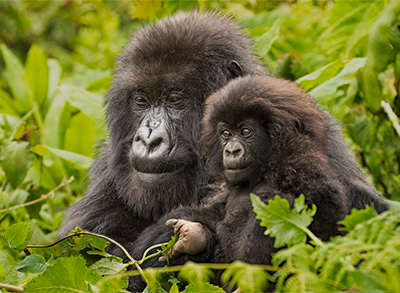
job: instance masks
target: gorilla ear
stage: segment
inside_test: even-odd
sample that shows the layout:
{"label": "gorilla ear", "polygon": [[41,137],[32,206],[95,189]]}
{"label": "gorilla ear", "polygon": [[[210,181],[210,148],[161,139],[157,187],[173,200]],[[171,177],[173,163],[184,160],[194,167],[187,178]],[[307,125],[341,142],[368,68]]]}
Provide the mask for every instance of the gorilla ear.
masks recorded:
{"label": "gorilla ear", "polygon": [[232,79],[243,75],[243,72],[241,67],[237,61],[233,60],[229,62],[228,71],[230,72],[231,76]]}

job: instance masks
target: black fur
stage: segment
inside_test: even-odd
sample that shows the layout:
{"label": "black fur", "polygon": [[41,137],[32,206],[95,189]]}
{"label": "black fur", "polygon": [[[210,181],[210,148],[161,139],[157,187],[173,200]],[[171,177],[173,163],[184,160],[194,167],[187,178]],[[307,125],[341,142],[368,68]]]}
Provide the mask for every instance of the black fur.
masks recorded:
{"label": "black fur", "polygon": [[[142,230],[161,217],[176,208],[198,203],[204,194],[204,189],[208,182],[199,141],[201,120],[204,100],[215,91],[223,86],[231,79],[240,75],[263,74],[262,69],[254,56],[250,53],[250,44],[248,39],[230,17],[226,17],[216,12],[192,13],[179,13],[174,17],[168,17],[140,30],[133,35],[132,41],[127,44],[118,60],[119,64],[105,102],[109,136],[101,148],[100,153],[90,171],[90,179],[88,189],[84,197],[69,209],[65,222],[60,231],[61,237],[77,226],[90,231],[106,235],[128,247]],[[150,136],[157,132],[157,136],[154,140]]]}
{"label": "black fur", "polygon": [[[362,172],[346,148],[340,132],[328,114],[319,109],[311,97],[291,82],[266,76],[249,76],[236,79],[207,99],[203,123],[202,141],[209,173],[215,178],[214,190],[210,190],[203,207],[178,209],[160,220],[157,224],[143,231],[134,249],[137,257],[152,244],[169,240],[173,233],[164,226],[164,222],[169,219],[182,219],[201,223],[207,235],[208,245],[204,251],[196,255],[182,255],[172,260],[172,264],[181,264],[189,260],[205,262],[229,263],[238,260],[256,264],[270,264],[272,252],[277,251],[273,246],[273,239],[264,235],[265,228],[261,227],[252,209],[249,193],[255,193],[266,203],[277,194],[287,199],[291,205],[300,194],[304,194],[307,205],[317,205],[317,212],[310,228],[317,236],[326,241],[330,236],[342,234],[337,223],[354,208],[360,208],[367,204],[373,203],[380,212],[386,209],[384,201],[365,179]],[[233,153],[231,148],[227,153],[227,140],[240,142],[242,155],[237,152],[233,163],[225,160]],[[142,289],[143,284],[138,278],[131,281],[131,287],[137,290]],[[244,128],[251,128],[253,135],[244,136],[242,140],[238,134]],[[153,259],[143,266],[162,266]],[[239,173],[235,178],[225,171],[230,168]],[[250,161],[255,161],[250,172],[242,167],[249,166]],[[225,136],[225,130],[231,134]],[[354,188],[348,183],[353,182]],[[346,160],[344,165],[339,164]]]}

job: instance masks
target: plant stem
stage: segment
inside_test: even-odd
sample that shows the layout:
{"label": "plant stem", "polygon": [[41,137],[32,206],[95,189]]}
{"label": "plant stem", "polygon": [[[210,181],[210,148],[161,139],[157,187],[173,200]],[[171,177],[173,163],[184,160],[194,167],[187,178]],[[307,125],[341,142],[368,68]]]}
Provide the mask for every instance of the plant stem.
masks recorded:
{"label": "plant stem", "polygon": [[46,194],[41,195],[41,197],[35,200],[21,204],[4,209],[0,210],[0,213],[7,212],[11,210],[14,210],[19,208],[24,207],[35,204],[46,199],[56,191],[65,186],[74,180],[74,177],[72,176],[71,175],[70,179],[61,183],[55,188],[48,193]]}

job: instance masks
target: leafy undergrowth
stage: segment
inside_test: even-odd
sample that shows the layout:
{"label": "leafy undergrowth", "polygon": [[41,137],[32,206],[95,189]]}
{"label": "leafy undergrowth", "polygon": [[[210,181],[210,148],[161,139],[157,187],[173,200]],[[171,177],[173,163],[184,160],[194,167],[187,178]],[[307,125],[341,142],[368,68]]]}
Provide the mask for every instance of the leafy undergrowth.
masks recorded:
{"label": "leafy undergrowth", "polygon": [[[332,237],[329,242],[322,242],[308,229],[316,210],[316,206],[306,207],[303,195],[297,199],[293,209],[290,209],[288,202],[277,196],[266,205],[256,195],[251,194],[254,209],[263,226],[267,228],[265,234],[275,238],[275,246],[283,248],[273,256],[273,266],[252,265],[237,261],[231,264],[197,264],[190,261],[183,266],[167,266],[163,268],[141,270],[140,265],[149,258],[168,253],[176,241],[176,236],[168,243],[153,246],[148,251],[160,247],[156,253],[149,255],[145,254],[141,260],[135,260],[124,250],[130,261],[124,264],[120,258],[107,254],[105,249],[110,242],[119,246],[115,241],[106,237],[77,229],[55,243],[41,246],[28,244],[34,228],[30,222],[20,222],[6,230],[6,238],[11,248],[23,251],[28,255],[19,263],[0,251],[0,280],[8,285],[0,284],[0,288],[24,292],[127,292],[128,276],[141,275],[148,285],[144,292],[224,292],[221,288],[209,283],[214,276],[213,269],[225,269],[220,280],[229,288],[239,288],[244,292],[259,292],[266,289],[272,281],[277,292],[336,292],[340,291],[361,292],[400,292],[400,233],[399,228],[400,214],[390,211],[377,215],[373,208],[368,207],[364,210],[354,210],[341,223],[348,235]],[[129,265],[135,266],[138,270],[126,271]]]}

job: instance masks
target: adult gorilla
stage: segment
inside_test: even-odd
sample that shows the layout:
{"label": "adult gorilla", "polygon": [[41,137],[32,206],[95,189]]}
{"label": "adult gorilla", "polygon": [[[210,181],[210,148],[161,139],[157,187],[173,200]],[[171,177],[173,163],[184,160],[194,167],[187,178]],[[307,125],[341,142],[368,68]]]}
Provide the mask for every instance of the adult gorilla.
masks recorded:
{"label": "adult gorilla", "polygon": [[109,134],[90,172],[90,181],[86,195],[69,209],[66,220],[60,231],[61,237],[77,226],[87,230],[109,236],[128,248],[141,231],[162,216],[181,205],[186,206],[198,203],[208,182],[199,141],[201,120],[205,98],[237,76],[252,74],[264,74],[255,57],[250,54],[250,44],[240,27],[232,22],[231,18],[223,16],[216,12],[191,13],[179,13],[173,18],[166,18],[135,33],[131,42],[127,44],[120,58],[111,88],[106,97],[106,112]]}

